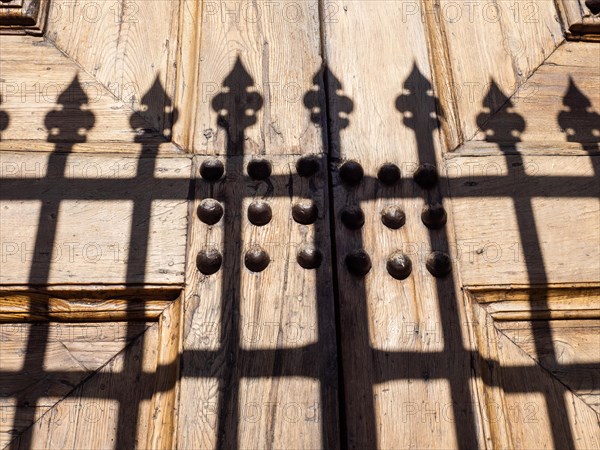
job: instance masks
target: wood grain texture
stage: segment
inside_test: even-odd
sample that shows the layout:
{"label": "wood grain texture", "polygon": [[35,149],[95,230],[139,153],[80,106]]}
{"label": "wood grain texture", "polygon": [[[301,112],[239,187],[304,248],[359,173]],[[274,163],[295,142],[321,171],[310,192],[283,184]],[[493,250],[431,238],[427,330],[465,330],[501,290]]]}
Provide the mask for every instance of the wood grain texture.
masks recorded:
{"label": "wood grain texture", "polygon": [[179,55],[177,106],[182,113],[180,122],[174,128],[174,142],[191,151],[202,154],[223,154],[226,136],[223,130],[217,127],[217,114],[210,103],[216,94],[228,92],[222,85],[238,55],[255,83],[252,90],[263,96],[265,106],[257,113],[257,124],[246,132],[245,154],[297,154],[322,152],[321,130],[308,120],[308,113],[303,104],[303,97],[313,84],[313,78],[321,68],[320,42],[317,1],[275,3],[261,0],[249,3],[231,1],[205,2],[203,9],[195,0],[184,0],[182,6],[182,44]]}
{"label": "wood grain texture", "polygon": [[86,292],[78,289],[77,295],[71,290],[61,292],[57,291],[51,293],[3,290],[0,294],[0,323],[29,322],[111,322],[122,320],[138,321],[143,320],[157,320],[172,302],[173,292],[148,289],[140,290],[136,292],[108,291],[104,285],[101,292]]}
{"label": "wood grain texture", "polygon": [[74,3],[64,0],[51,1],[46,37],[62,52],[116,97],[135,110],[140,110],[140,100],[158,78],[165,87],[163,95],[152,98],[147,110],[139,113],[157,130],[167,127],[168,116],[154,113],[163,110],[166,97],[174,98],[175,55],[177,42],[179,0],[134,1],[122,0],[108,2],[104,1],[85,0]]}
{"label": "wood grain texture", "polygon": [[145,443],[145,448],[170,450],[176,446],[180,378],[180,367],[183,303],[181,297],[163,310],[158,322],[157,365],[155,371],[155,384],[149,412],[150,416],[149,420],[150,424]]}
{"label": "wood grain texture", "polygon": [[[21,448],[19,442],[23,440],[31,440],[33,447],[72,448],[110,448],[115,445],[117,430],[125,426],[128,444],[132,448],[144,446],[151,427],[152,405],[147,399],[151,397],[154,386],[154,376],[141,376],[143,372],[156,370],[158,337],[158,326],[154,322],[143,335],[143,339],[139,338],[105,365],[96,373],[83,383],[79,385],[65,398],[44,414],[39,414],[35,423],[25,432],[30,436],[21,436],[16,443],[16,448]],[[123,416],[119,414],[121,405],[139,405],[139,417],[136,422],[132,422],[132,416]],[[126,366],[133,367],[139,366],[138,370],[122,371]],[[138,365],[139,360],[143,361],[143,365]]]}
{"label": "wood grain texture", "polygon": [[[596,319],[580,320],[552,320],[548,322],[549,332],[544,329],[546,325],[541,326],[536,322],[524,322],[509,321],[499,322],[496,327],[501,332],[524,352],[536,360],[540,366],[552,373],[559,381],[567,386],[572,392],[597,413],[600,414],[600,352],[600,320]],[[585,364],[597,365],[596,369],[586,370],[576,368],[564,369],[563,365],[576,365]],[[596,306],[600,306],[600,299],[595,299]],[[536,340],[542,344],[536,349]],[[582,379],[585,379],[586,386],[582,386]],[[559,357],[555,361],[554,354]]]}
{"label": "wood grain texture", "polygon": [[[437,90],[449,89],[454,92],[461,126],[466,140],[476,134],[478,128],[476,120],[482,100],[487,93],[490,82],[494,81],[509,96],[521,86],[544,60],[549,57],[559,44],[564,40],[560,24],[556,19],[557,12],[553,1],[521,2],[506,2],[458,3],[447,0],[443,0],[435,10],[443,23],[449,47],[449,62],[452,68],[453,79],[437,80]],[[496,103],[492,105],[493,112],[502,106],[502,102],[498,98]],[[432,2],[424,2],[433,11]]]}
{"label": "wood grain texture", "polygon": [[[178,446],[182,448],[215,448],[218,444],[227,447],[252,445],[261,448],[292,446],[314,448],[338,448],[337,377],[331,264],[326,186],[324,178],[325,164],[321,165],[320,175],[310,179],[300,179],[294,174],[296,157],[281,155],[270,158],[274,172],[268,182],[257,182],[247,178],[243,170],[252,157],[233,157],[226,159],[226,176],[214,185],[198,180],[193,204],[186,281],[181,392],[179,410]],[[205,198],[216,198],[225,208],[225,217],[212,227],[203,223],[194,215],[200,203]],[[215,275],[201,275],[195,264],[198,252],[209,249],[218,250],[223,256],[223,265]],[[319,209],[318,219],[314,225],[300,225],[292,219],[291,211],[294,203],[311,198]],[[267,201],[274,216],[269,224],[259,227],[251,224],[247,217],[248,204],[257,200]],[[319,270],[305,270],[296,261],[297,251],[312,243],[323,253],[323,259]],[[258,245],[269,254],[270,263],[262,273],[251,272],[244,264],[245,251]],[[196,171],[206,158],[198,156],[195,160]]]}
{"label": "wood grain texture", "polygon": [[[118,156],[82,154],[61,156],[36,153],[1,153],[2,172],[1,233],[3,269],[0,283],[6,285],[33,284],[135,284],[182,285],[185,261],[190,162],[189,158],[168,158],[149,163],[137,159]],[[37,233],[43,232],[44,221],[57,221],[57,231],[53,241],[45,243],[34,252]],[[56,217],[39,217],[42,202],[60,204]],[[151,206],[144,216],[132,216],[134,204],[151,200]],[[65,163],[65,176],[52,175],[50,179],[46,177],[48,170]],[[143,230],[146,222],[150,220],[150,233],[141,237],[136,229]],[[49,278],[35,279],[37,273],[43,274],[49,264]],[[152,173],[144,173],[144,167],[152,167]],[[138,167],[143,168],[136,178]]]}
{"label": "wood grain texture", "polygon": [[[333,179],[335,232],[339,289],[340,328],[347,428],[348,448],[433,448],[441,446],[473,448],[481,445],[478,419],[471,410],[470,360],[461,350],[469,344],[462,328],[464,323],[458,279],[451,275],[438,281],[425,269],[425,260],[432,250],[445,250],[453,233],[445,230],[429,231],[420,220],[423,204],[442,200],[444,185],[426,192],[411,180],[419,163],[439,164],[442,147],[434,116],[437,107],[433,99],[426,33],[420,13],[407,14],[405,2],[370,1],[366,2],[324,2],[325,11],[337,11],[336,19],[325,23],[326,58],[333,74],[329,79],[329,104],[332,140],[331,150],[336,160]],[[370,256],[373,269],[363,278],[350,275],[344,260],[350,252],[362,247]],[[385,269],[388,259],[395,251],[403,251],[412,261],[412,274],[402,281],[392,278]],[[338,163],[352,159],[362,165],[366,178],[356,187],[349,188],[339,178]],[[397,230],[388,229],[381,221],[382,209],[399,206],[406,214],[406,225]],[[376,178],[383,163],[397,164],[404,180],[393,187],[384,187]],[[341,221],[343,208],[360,205],[366,222],[359,230],[349,230]],[[349,113],[349,98],[353,103],[353,110]]]}
{"label": "wood grain texture", "polygon": [[469,289],[469,294],[498,324],[500,321],[529,320],[568,319],[596,319],[600,317],[598,298],[600,297],[600,289],[592,286],[580,285],[553,287],[542,286],[525,288],[512,285],[508,287],[486,287]]}
{"label": "wood grain texture", "polygon": [[[552,373],[552,368],[544,367],[543,361],[540,366],[532,349],[532,342],[544,342],[552,348],[552,352],[581,344],[584,352],[591,354],[594,361],[598,360],[595,336],[583,335],[573,340],[577,325],[583,323],[575,320],[550,321],[553,333],[540,336],[541,329],[536,330],[535,339],[531,332],[531,322],[496,322],[480,305],[474,304],[472,325],[480,357],[484,359],[475,373],[486,382],[481,384],[482,399],[480,406],[485,417],[486,432],[488,445],[501,448],[540,448],[569,446],[584,449],[597,447],[599,443],[597,428],[598,415],[588,402],[593,401],[590,397],[582,397],[580,392],[574,392],[564,384],[566,375],[564,369],[559,373]],[[561,423],[552,425],[550,417],[560,410]],[[566,364],[572,359],[567,353],[561,362]],[[589,326],[591,321],[586,320],[584,325]],[[574,376],[581,382],[581,371],[579,376]],[[572,443],[567,436],[573,436]],[[517,336],[514,328],[518,328]]]}
{"label": "wood grain texture", "polygon": [[[488,120],[484,127],[494,130],[496,135],[502,134],[515,124],[507,115],[509,111],[524,118],[525,122],[525,129],[519,136],[519,140],[530,147],[538,143],[541,153],[547,145],[566,147],[565,151],[578,144],[585,152],[599,151],[600,133],[600,93],[598,89],[600,82],[600,45],[576,42],[568,42],[560,47],[514,94],[511,99],[511,105],[506,105]],[[486,139],[486,133],[480,131],[473,139],[481,141]]]}
{"label": "wood grain texture", "polygon": [[[64,114],[62,121],[65,127],[72,123],[81,123],[80,109],[91,111],[94,116],[94,127],[85,133],[87,142],[136,142],[137,131],[132,126],[130,120],[132,115],[142,112],[142,108],[136,103],[130,104],[116,96],[101,82],[92,76],[58,50],[53,44],[40,38],[17,36],[3,36],[0,46],[0,75],[2,79],[2,108],[9,116],[8,126],[2,133],[3,145],[8,146],[11,140],[23,141],[28,140],[30,147],[35,147],[38,141],[45,141],[40,144],[46,147],[50,132],[46,126],[45,118],[50,111],[62,109]],[[147,108],[154,113],[165,110],[165,97],[157,98],[153,95],[145,98]],[[145,136],[149,139],[153,132],[158,140],[160,133],[152,131],[159,128],[155,118],[145,120],[140,117],[140,121],[145,122],[147,130]],[[68,90],[72,82],[77,79],[86,98],[83,107],[76,102],[81,99],[79,93]],[[138,102],[150,86],[144,85],[134,92]],[[62,106],[57,105],[58,96],[66,90],[68,102]],[[77,108],[69,114],[69,103]]]}
{"label": "wood grain texture", "polygon": [[[12,423],[16,408],[36,408],[36,420],[43,416],[47,418],[45,425],[55,425],[62,422],[65,432],[76,433],[76,429],[68,429],[78,415],[76,407],[67,401],[61,405],[61,400],[87,379],[116,357],[136,337],[144,333],[151,324],[137,323],[112,322],[91,324],[53,323],[48,326],[48,333],[44,325],[25,323],[5,323],[0,325],[0,346],[2,354],[0,361],[0,370],[2,374],[2,407],[3,419],[0,423],[0,441],[3,447],[15,437],[24,432],[32,423]],[[27,370],[26,361],[34,361],[43,358],[44,373],[22,373]],[[26,353],[28,338],[36,339],[39,335],[39,347]],[[97,399],[87,399],[90,403],[88,413],[97,414]],[[42,447],[62,447],[50,438]],[[17,405],[13,402],[16,395],[20,395],[21,403]],[[12,426],[15,434],[8,428]],[[86,419],[80,419],[83,425]]]}
{"label": "wood grain texture", "polygon": [[[486,157],[463,157],[450,159],[445,166],[448,172],[455,222],[456,244],[460,254],[458,261],[463,283],[468,286],[495,284],[573,283],[596,282],[600,279],[600,216],[599,187],[597,178],[600,168],[597,157],[562,156],[547,157],[525,156],[490,156]],[[528,213],[529,204],[533,211],[534,223]],[[541,257],[544,264],[532,264]]]}

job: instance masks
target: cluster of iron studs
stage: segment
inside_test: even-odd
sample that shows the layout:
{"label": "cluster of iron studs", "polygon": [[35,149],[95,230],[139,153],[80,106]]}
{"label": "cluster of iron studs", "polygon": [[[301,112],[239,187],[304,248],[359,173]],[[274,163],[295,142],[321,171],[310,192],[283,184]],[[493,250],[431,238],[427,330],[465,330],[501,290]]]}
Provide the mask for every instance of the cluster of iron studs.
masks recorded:
{"label": "cluster of iron studs", "polygon": [[[345,256],[346,267],[351,274],[358,277],[364,277],[371,269],[372,265],[370,257],[363,249],[356,249]],[[406,279],[412,271],[412,263],[409,257],[400,251],[395,251],[387,260],[386,267],[389,274],[394,278],[400,280]],[[427,228],[436,230],[444,227],[447,221],[447,215],[443,206],[439,203],[427,203],[423,209],[420,219]],[[443,277],[449,274],[451,270],[451,259],[445,252],[433,251],[426,260],[426,268],[434,277]],[[355,187],[360,184],[364,176],[364,171],[360,164],[354,161],[347,161],[339,168],[339,174],[342,181],[347,187]],[[415,183],[425,190],[430,190],[438,184],[438,174],[435,166],[425,163],[419,166],[413,176]],[[340,218],[345,227],[351,230],[358,230],[365,224],[365,215],[359,206],[348,206],[342,210]],[[406,215],[399,206],[392,206],[385,207],[381,213],[382,223],[387,227],[394,230],[400,229],[406,222]],[[383,165],[378,172],[377,177],[384,186],[393,186],[401,180],[401,173],[397,165],[387,163]]]}
{"label": "cluster of iron studs", "polygon": [[[208,198],[201,201],[197,213],[200,220],[210,226],[217,224],[222,218],[224,213],[223,206],[216,199]],[[203,275],[211,275],[217,272],[222,265],[223,257],[219,251],[215,249],[201,250],[197,257],[197,268]],[[315,223],[318,217],[318,208],[311,199],[298,201],[292,208],[292,218],[301,225],[310,225]],[[266,201],[258,200],[253,202],[248,206],[247,216],[250,223],[259,227],[267,225],[272,220],[273,214],[270,206]],[[266,251],[256,244],[246,251],[244,258],[244,262],[247,269],[253,272],[261,272],[267,268],[270,262],[270,257]],[[305,245],[297,252],[297,261],[300,266],[306,269],[316,269],[320,267],[324,256],[321,251],[313,245]],[[216,159],[208,159],[203,162],[200,169],[200,174],[202,178],[211,183],[219,181],[224,175],[224,166],[222,162]],[[270,162],[260,159],[254,159],[248,163],[247,170],[249,177],[258,181],[268,180],[272,172],[272,166]],[[313,177],[320,169],[319,159],[315,156],[307,156],[301,158],[297,161],[296,168],[298,175],[305,178]]]}

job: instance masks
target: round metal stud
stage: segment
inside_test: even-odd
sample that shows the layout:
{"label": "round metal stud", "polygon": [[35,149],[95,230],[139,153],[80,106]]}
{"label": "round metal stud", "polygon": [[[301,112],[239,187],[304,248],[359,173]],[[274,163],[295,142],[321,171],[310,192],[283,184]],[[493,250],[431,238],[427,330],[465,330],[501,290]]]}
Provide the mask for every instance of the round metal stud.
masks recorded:
{"label": "round metal stud", "polygon": [[383,224],[387,227],[391,229],[398,229],[402,227],[406,222],[406,218],[405,214],[402,209],[398,206],[388,206],[382,210],[381,215],[381,219]]}
{"label": "round metal stud", "polygon": [[248,208],[248,220],[254,225],[259,226],[263,226],[267,224],[271,221],[272,217],[272,210],[270,206],[267,202],[261,201],[255,201],[250,204]]}
{"label": "round metal stud", "polygon": [[401,173],[399,168],[395,164],[387,163],[382,166],[379,170],[377,176],[381,183],[387,186],[393,186],[399,181],[401,177]]}
{"label": "round metal stud", "polygon": [[347,161],[341,166],[339,171],[341,180],[347,185],[351,186],[355,186],[359,184],[362,180],[364,176],[364,171],[361,165],[354,161]]}
{"label": "round metal stud", "polygon": [[292,216],[295,221],[303,225],[308,225],[312,224],[317,220],[318,216],[318,210],[316,204],[311,200],[302,200],[294,205],[292,208]]}
{"label": "round metal stud", "polygon": [[412,270],[412,263],[409,257],[399,251],[391,255],[388,259],[386,266],[388,273],[394,278],[398,280],[403,280],[407,278],[410,274]]}
{"label": "round metal stud", "polygon": [[446,224],[447,220],[447,214],[443,206],[439,203],[432,203],[424,206],[421,216],[422,222],[430,229],[440,229]]}
{"label": "round metal stud", "polygon": [[423,163],[418,167],[413,176],[414,180],[421,188],[426,189],[431,189],[437,184],[438,180],[438,175],[436,167],[434,165],[427,163]]}
{"label": "round metal stud", "polygon": [[344,225],[351,230],[355,230],[360,229],[364,225],[365,221],[365,216],[363,212],[360,207],[355,206],[351,206],[344,209],[341,214],[341,220]]}
{"label": "round metal stud", "polygon": [[222,206],[216,199],[203,199],[198,207],[197,214],[201,221],[208,225],[214,225],[220,221],[223,215],[224,211]]}
{"label": "round metal stud", "polygon": [[371,269],[372,265],[371,260],[368,254],[364,250],[360,249],[359,250],[355,250],[350,253],[345,257],[345,261],[348,271],[353,275],[359,277],[364,277]]}
{"label": "round metal stud", "polygon": [[323,258],[322,252],[318,249],[312,245],[308,245],[301,248],[297,255],[297,262],[302,268],[310,270],[320,268]]}
{"label": "round metal stud", "polygon": [[270,162],[266,160],[262,159],[254,159],[249,162],[247,168],[248,175],[255,180],[265,180],[271,175],[272,171],[272,166]]}
{"label": "round metal stud", "polygon": [[261,272],[266,269],[270,262],[270,258],[268,254],[260,247],[256,246],[248,250],[245,255],[244,259],[245,265],[250,271],[255,272]]}
{"label": "round metal stud", "polygon": [[198,253],[196,263],[198,269],[202,274],[207,275],[211,275],[217,272],[221,267],[223,261],[221,253],[215,249],[206,249],[208,250],[203,250]]}
{"label": "round metal stud", "polygon": [[296,164],[296,170],[299,175],[306,178],[310,177],[316,174],[320,169],[320,162],[318,157],[314,155],[308,155],[310,156],[305,156],[299,159]]}
{"label": "round metal stud", "polygon": [[205,160],[201,165],[200,170],[201,177],[210,182],[215,182],[219,180],[223,176],[224,172],[224,167],[223,163],[219,160],[215,158]]}
{"label": "round metal stud", "polygon": [[439,278],[443,277],[447,275],[452,271],[451,260],[448,254],[438,251],[433,251],[428,257],[426,263],[426,268],[434,277]]}

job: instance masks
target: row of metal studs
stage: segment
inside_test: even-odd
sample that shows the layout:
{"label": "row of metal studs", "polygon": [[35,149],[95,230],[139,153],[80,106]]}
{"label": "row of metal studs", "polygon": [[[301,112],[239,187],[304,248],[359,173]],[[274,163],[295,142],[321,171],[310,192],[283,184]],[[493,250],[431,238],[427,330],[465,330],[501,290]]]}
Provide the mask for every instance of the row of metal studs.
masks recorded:
{"label": "row of metal studs", "polygon": [[[364,277],[371,269],[372,265],[370,257],[362,248],[346,254],[345,261],[348,271],[355,276]],[[412,263],[409,257],[400,251],[396,251],[388,259],[386,265],[388,273],[394,278],[400,280],[406,279],[412,271]],[[447,219],[446,211],[440,203],[425,204],[421,216],[421,220],[429,229],[439,229],[446,225]],[[434,277],[444,277],[450,273],[452,267],[450,257],[445,252],[433,251],[426,260],[426,268]],[[364,171],[361,165],[355,161],[346,161],[340,168],[339,172],[341,181],[347,186],[354,187],[359,185],[364,177]],[[436,167],[431,164],[425,163],[419,166],[413,176],[414,180],[422,189],[429,190],[436,186],[439,178]],[[358,230],[364,225],[365,221],[364,213],[359,206],[350,206],[341,211],[341,219],[343,225],[352,230]],[[406,223],[406,215],[399,206],[388,206],[381,212],[381,219],[384,225],[392,229],[399,229]],[[401,171],[396,165],[389,163],[383,165],[379,170],[377,176],[380,182],[387,186],[393,186],[401,180]]]}
{"label": "row of metal studs", "polygon": [[[197,257],[197,266],[199,271],[205,275],[212,275],[220,269],[223,259],[221,254],[216,248],[200,251]],[[197,213],[201,221],[210,226],[214,225],[220,221],[224,213],[223,206],[215,199],[207,198],[200,203]],[[318,209],[312,200],[302,200],[294,205],[292,209],[292,216],[297,223],[304,225],[314,224],[318,217]],[[254,201],[249,205],[247,213],[248,219],[254,226],[266,226],[272,219],[272,209],[266,201]],[[256,246],[246,251],[244,259],[245,265],[248,269],[254,272],[260,272],[266,269],[271,261],[268,253],[258,246]],[[300,249],[297,255],[297,261],[304,269],[317,269],[321,265],[323,257],[320,250],[311,245],[307,245]],[[224,166],[222,162],[216,159],[204,160],[199,171],[202,178],[210,182],[215,182],[221,179],[224,174]],[[268,161],[256,159],[249,162],[247,169],[248,175],[255,180],[265,180],[271,175],[272,167]],[[297,163],[296,167],[298,174],[303,177],[311,177],[319,171],[320,165],[318,158],[314,156],[302,157]]]}
{"label": "row of metal studs", "polygon": [[[400,252],[396,252],[388,258],[386,266],[391,276],[397,279],[406,279],[412,271],[412,264],[409,257]],[[222,266],[222,255],[216,249],[202,250],[197,257],[197,268],[205,275],[215,274]],[[349,271],[356,276],[364,276],[371,270],[371,261],[369,255],[361,249],[348,254],[345,260]],[[204,199],[198,207],[198,217],[208,225],[215,225],[223,216],[223,207],[216,199]],[[447,215],[442,205],[438,203],[425,206],[421,215],[422,222],[429,228],[438,229],[446,225]],[[312,224],[317,220],[318,212],[316,205],[310,200],[304,200],[295,204],[292,209],[292,215],[295,221],[304,225]],[[248,207],[248,219],[254,226],[263,226],[269,223],[273,217],[270,205],[263,201],[255,201]],[[270,256],[261,248],[256,246],[246,252],[244,260],[247,268],[255,272],[264,271],[270,262]],[[450,256],[441,252],[434,252],[427,258],[426,267],[436,277],[446,276],[451,270]],[[340,166],[340,177],[345,184],[356,187],[364,178],[364,172],[360,164],[354,161],[349,161]],[[304,269],[317,269],[322,263],[322,252],[313,246],[307,245],[297,253],[297,261]],[[416,183],[425,189],[430,189],[437,184],[438,175],[434,165],[422,164],[413,175]],[[216,159],[210,159],[203,162],[200,171],[201,177],[210,182],[215,182],[222,178],[224,171],[223,163]],[[390,206],[382,211],[382,222],[391,229],[401,228],[406,220],[404,212],[398,207]],[[342,211],[341,218],[343,224],[350,229],[360,229],[364,224],[364,214],[359,207],[348,207]],[[248,175],[255,180],[265,180],[271,175],[272,167],[268,161],[256,159],[249,162],[247,167]],[[303,177],[310,177],[316,174],[321,166],[316,156],[307,156],[298,160],[296,167],[298,174]],[[378,179],[384,184],[390,186],[396,184],[401,178],[400,170],[395,164],[385,164],[378,172]]]}

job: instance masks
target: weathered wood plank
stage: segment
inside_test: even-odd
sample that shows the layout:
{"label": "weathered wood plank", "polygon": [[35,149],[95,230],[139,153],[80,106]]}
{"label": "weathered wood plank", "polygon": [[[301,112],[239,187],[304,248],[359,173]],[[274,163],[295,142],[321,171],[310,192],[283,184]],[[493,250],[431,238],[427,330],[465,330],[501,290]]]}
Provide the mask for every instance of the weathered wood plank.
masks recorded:
{"label": "weathered wood plank", "polygon": [[175,58],[179,9],[179,0],[165,0],[146,2],[120,0],[111,2],[90,0],[85,0],[74,3],[67,0],[56,0],[52,2],[45,36],[82,68],[95,78],[97,84],[103,86],[117,98],[133,109],[140,110],[140,100],[158,78],[165,88],[165,92],[150,99],[146,104],[148,110],[141,110],[140,114],[156,129],[162,130],[168,117],[163,114],[156,115],[155,111],[163,111],[166,98],[174,98]]}
{"label": "weathered wood plank", "polygon": [[[291,445],[312,448],[334,448],[338,447],[337,376],[328,215],[324,162],[320,162],[320,174],[310,179],[301,179],[294,173],[296,157],[284,155],[270,158],[274,170],[268,182],[252,181],[242,174],[251,157],[233,157],[226,159],[226,176],[214,185],[201,180],[197,183],[190,234],[184,327],[180,418],[178,444],[183,448],[197,447],[213,448],[219,444],[228,447],[251,442],[258,447],[285,447]],[[208,198],[219,200],[225,210],[225,217],[212,227],[201,222],[195,214],[201,202]],[[196,266],[196,256],[203,250],[218,250],[223,256],[223,265],[215,275],[202,275]],[[315,225],[301,225],[292,219],[292,205],[311,198],[319,211]],[[248,206],[255,201],[266,201],[272,210],[272,221],[264,226],[255,226],[248,221]],[[264,272],[254,273],[245,266],[245,252],[259,246],[269,254],[270,262]],[[303,269],[297,262],[297,252],[312,244],[322,253],[322,263],[318,270]],[[207,157],[196,157],[196,170]]]}
{"label": "weathered wood plank", "polygon": [[[176,105],[182,114],[174,129],[174,142],[198,154],[194,174],[209,154],[223,156],[226,177],[213,185],[202,179],[197,182],[191,222],[186,284],[180,416],[187,419],[179,423],[178,445],[183,448],[288,447],[339,448],[335,327],[329,234],[327,177],[323,143],[325,114],[314,124],[304,104],[304,94],[311,88],[322,89],[319,5],[317,1],[282,3],[263,1],[248,3],[233,2],[182,2],[182,46],[178,60],[178,91]],[[211,197],[221,202],[226,215],[212,227],[202,222],[195,213],[201,201]],[[195,262],[200,251],[215,249],[223,254],[223,265],[215,275],[206,276],[199,272]],[[319,211],[315,225],[301,225],[292,220],[291,207],[302,199],[312,199]],[[245,252],[253,245],[259,245],[270,255],[271,262],[263,272],[253,273],[244,265]],[[266,182],[249,180],[246,167],[251,155],[264,157],[272,164],[272,175]],[[272,221],[263,227],[250,224],[247,213],[251,201],[267,201],[272,211]],[[302,269],[296,260],[298,250],[312,243],[323,253],[319,270]],[[320,172],[309,179],[299,179],[294,166],[300,154],[316,154]]]}
{"label": "weathered wood plank", "polygon": [[157,291],[151,289],[128,293],[107,291],[105,286],[100,295],[79,290],[74,298],[74,292],[70,291],[46,293],[19,291],[12,292],[4,290],[0,295],[0,323],[8,323],[25,321],[30,322],[42,322],[46,321],[61,322],[111,322],[121,320],[157,320],[172,302],[173,292]]}
{"label": "weathered wood plank", "polygon": [[[135,96],[137,104],[132,104],[117,97],[100,81],[93,77],[62,53],[51,43],[31,37],[13,36],[2,36],[0,56],[0,65],[2,108],[8,115],[8,127],[2,131],[2,141],[29,140],[31,148],[36,145],[35,141],[48,141],[50,134],[46,120],[48,113],[54,110],[62,110],[61,125],[66,129],[76,123],[83,129],[81,110],[91,111],[93,115],[93,127],[85,132],[87,142],[135,142],[139,132],[132,126],[131,117],[144,109],[139,106],[140,98],[148,93],[149,86],[144,83],[132,91],[132,86],[126,85],[130,96]],[[145,107],[154,117],[146,121],[139,116],[139,122],[146,124],[144,138],[149,138],[152,133],[160,137],[154,130],[159,129],[154,115],[164,115],[165,105],[165,97],[155,90],[144,99]],[[72,86],[73,80],[78,80],[81,92],[75,90]],[[62,94],[63,105],[58,105],[58,98]]]}
{"label": "weathered wood plank", "polygon": [[[494,81],[507,95],[511,95],[557,47],[564,40],[560,24],[555,18],[557,13],[553,1],[525,2],[505,2],[459,3],[448,0],[443,0],[436,9],[439,19],[443,24],[449,47],[449,61],[446,63],[452,66],[453,80],[442,79],[437,81],[436,90],[448,89],[454,92],[461,124],[465,139],[469,139],[478,131],[477,118],[482,100],[486,95],[491,82]],[[502,106],[501,98],[492,103],[492,112]],[[432,9],[430,2],[424,2]]]}
{"label": "weathered wood plank", "polygon": [[[366,177],[356,188],[346,185],[336,167],[333,184],[341,338],[348,448],[434,448],[439,446],[472,448],[481,446],[478,419],[473,411],[469,377],[471,361],[462,350],[469,340],[462,334],[464,321],[457,278],[453,275],[436,280],[424,266],[432,250],[447,251],[452,232],[444,230],[429,231],[420,220],[423,205],[443,200],[444,186],[426,192],[410,179],[420,163],[438,164],[442,150],[435,118],[436,104],[431,95],[431,70],[429,65],[426,29],[419,13],[406,15],[406,2],[369,1],[365,2],[325,2],[325,11],[337,11],[336,19],[325,23],[326,56],[333,75],[329,76],[329,106],[332,125],[332,153],[342,161],[353,160],[361,164]],[[404,281],[393,278],[387,271],[388,258],[399,250],[412,260],[412,272]],[[370,257],[372,268],[364,278],[350,274],[346,261],[347,255],[361,247]],[[393,163],[400,168],[403,180],[390,188],[377,181],[378,172],[385,163]],[[382,212],[388,207],[398,207],[405,213],[406,224],[399,229],[388,228],[382,222]],[[354,230],[344,224],[342,215],[345,208],[360,206],[364,214],[364,226]]]}
{"label": "weathered wood plank", "polygon": [[[61,408],[60,401],[77,386],[110,361],[124,349],[135,337],[143,333],[152,324],[113,322],[108,323],[85,324],[55,323],[48,324],[12,323],[0,324],[0,372],[2,372],[1,395],[2,421],[0,421],[0,442],[4,447],[12,438],[13,427],[17,435],[23,432],[31,423],[13,423],[16,408],[36,408],[36,419],[44,415],[51,422],[69,424],[77,417],[77,409],[67,401]],[[27,372],[27,363],[32,364],[35,360],[46,372],[35,373]],[[97,401],[93,398],[85,400],[85,405],[92,409],[88,413],[96,414]],[[38,339],[40,345],[33,349],[26,347],[29,339]],[[21,403],[17,406],[14,402],[16,396],[20,396]],[[53,442],[46,442],[45,447]]]}
{"label": "weathered wood plank", "polygon": [[[562,46],[515,92],[510,101],[487,121],[484,128],[494,130],[494,137],[505,136],[506,140],[516,140],[529,143],[531,148],[535,143],[540,143],[540,151],[550,144],[567,146],[578,144],[587,151],[598,151],[600,139],[600,68],[600,45],[570,42]],[[509,133],[515,126],[515,113],[525,120],[525,130],[516,138]],[[481,131],[473,138],[477,140],[486,140],[487,134]]]}
{"label": "weathered wood plank", "polygon": [[[290,154],[317,153],[321,151],[321,129],[306,119],[308,115],[302,97],[313,85],[313,78],[321,66],[318,1],[275,3],[264,1],[249,3],[232,1],[206,2],[202,10],[196,0],[185,0],[182,6],[182,49],[179,57],[178,80],[179,86],[177,106],[181,113],[181,121],[175,125],[174,141],[185,148],[201,154],[224,154],[226,136],[224,130],[216,126],[218,113],[211,103],[216,94],[228,92],[222,83],[229,74],[236,56],[240,56],[255,85],[250,90],[263,96],[264,106],[256,114],[256,126],[246,129],[245,154]],[[238,85],[243,80],[231,80]]]}
{"label": "weathered wood plank", "polygon": [[[597,157],[564,156],[545,157],[514,156],[463,157],[450,159],[446,165],[448,173],[454,213],[459,265],[464,285],[597,282],[600,278],[600,200],[600,190],[597,175],[600,171],[600,162]],[[566,192],[572,191],[572,199],[552,198],[552,176],[564,177],[561,185]],[[577,183],[568,183],[569,177],[581,180]],[[530,207],[533,211],[535,224],[528,213]]]}
{"label": "weathered wood plank", "polygon": [[[157,364],[158,326],[155,322],[137,339],[83,383],[78,386],[66,398],[47,396],[56,403],[49,411],[38,411],[33,426],[17,439],[15,448],[29,448],[28,442],[35,448],[112,448],[115,444],[117,435],[122,433],[126,438],[127,448],[145,447],[151,428],[155,425],[151,418],[154,412],[151,400],[155,382]],[[123,408],[138,408],[139,414],[123,414]]]}
{"label": "weathered wood plank", "polygon": [[[115,284],[182,285],[184,276],[188,206],[187,202],[191,161],[186,157],[151,160],[119,156],[82,154],[72,155],[54,155],[38,153],[4,153],[0,154],[3,194],[27,198],[27,190],[37,192],[39,185],[43,185],[43,191],[33,195],[31,200],[4,200],[0,202],[1,214],[2,270],[0,285],[68,284]],[[57,230],[52,242],[40,242],[36,250],[36,236],[44,231],[45,221],[55,221]],[[39,217],[42,204],[57,204],[57,217]],[[143,216],[132,217],[134,205],[148,201],[148,209]],[[85,181],[94,182],[103,179],[108,182],[102,190],[86,189]],[[144,230],[148,220],[150,232],[142,237],[136,230]],[[120,181],[133,180],[126,189],[118,187]],[[64,165],[64,174],[57,174],[55,169]],[[23,179],[30,182],[23,187]],[[159,198],[166,193],[168,198]]]}
{"label": "weathered wood plank", "polygon": [[[531,322],[519,322],[517,335],[509,330],[506,334],[502,328],[505,324],[510,328],[510,322],[497,324],[478,304],[473,304],[473,331],[476,338],[476,347],[482,358],[480,366],[475,372],[483,381],[480,386],[482,397],[480,405],[485,416],[486,434],[490,446],[502,448],[521,448],[570,447],[583,449],[597,447],[600,443],[596,432],[598,416],[594,409],[564,384],[565,379],[560,380],[545,368],[537,364],[535,353],[531,354],[533,342],[539,345],[543,342],[551,347],[552,361],[560,348],[571,345],[573,335],[563,334],[554,325],[564,326],[575,325],[577,321],[565,320],[551,322],[553,331],[559,331],[555,337],[549,334],[545,324],[534,322],[538,328],[534,336],[527,332]],[[585,351],[596,354],[593,360],[598,361],[597,348],[592,338],[584,343]],[[566,355],[560,362],[566,364],[570,358]],[[530,432],[534,425],[536,433]],[[588,396],[585,401],[594,401]]]}
{"label": "weathered wood plank", "polygon": [[600,17],[597,16],[597,11],[592,12],[587,6],[585,0],[558,0],[557,5],[568,37],[572,39],[576,39],[596,41],[600,40],[599,31],[600,33]]}

